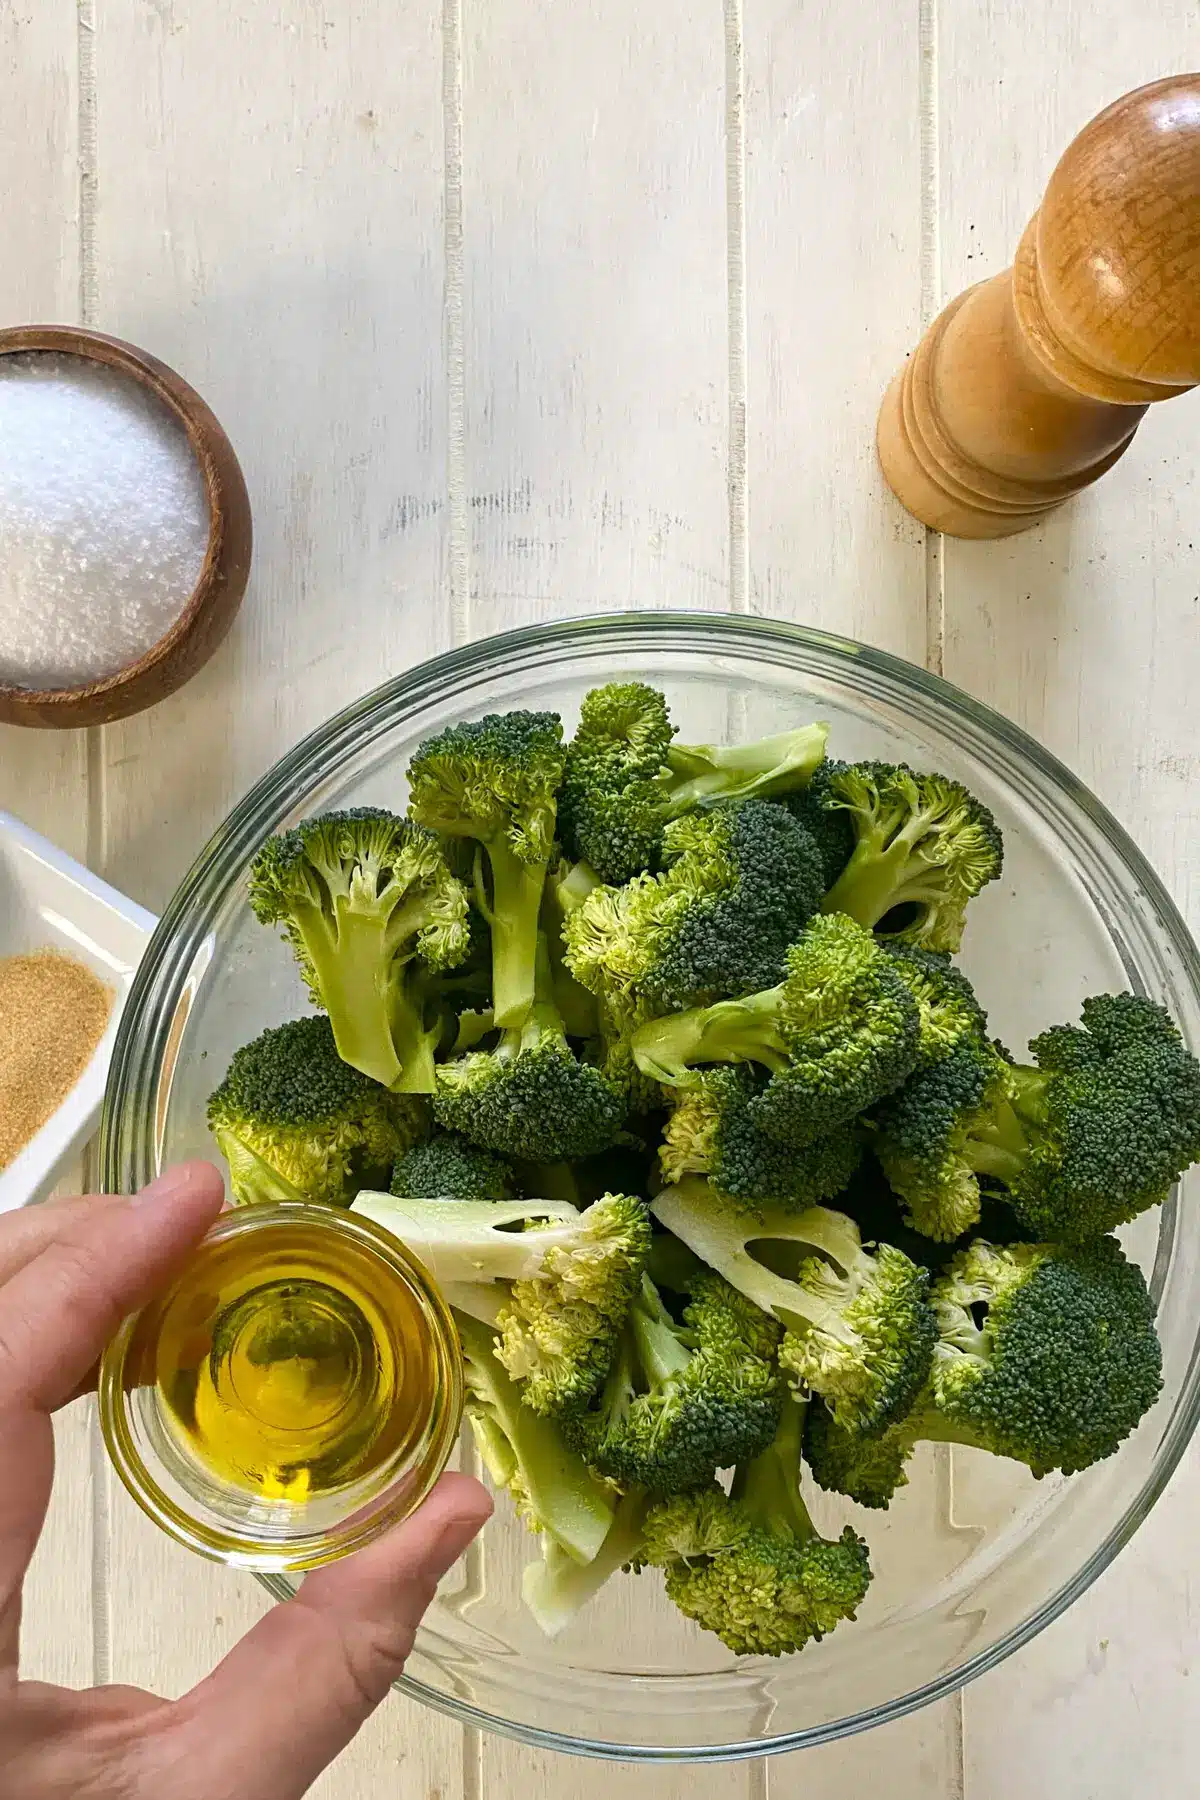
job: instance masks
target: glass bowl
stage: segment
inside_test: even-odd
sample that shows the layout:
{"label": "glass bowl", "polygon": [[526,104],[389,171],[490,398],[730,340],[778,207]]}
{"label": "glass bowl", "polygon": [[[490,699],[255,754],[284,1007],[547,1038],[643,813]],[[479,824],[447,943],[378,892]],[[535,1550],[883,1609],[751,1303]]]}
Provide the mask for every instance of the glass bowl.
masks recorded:
{"label": "glass bowl", "polygon": [[213,1560],[257,1571],[298,1572],[330,1563],[361,1548],[417,1509],[446,1467],[456,1446],[463,1409],[463,1366],[457,1333],[446,1303],[418,1260],[371,1220],[321,1205],[288,1202],[236,1209],[221,1216],[171,1287],[123,1323],[103,1353],[98,1380],[99,1416],[105,1443],[121,1481],[143,1510],[176,1540]]}
{"label": "glass bowl", "polygon": [[[285,945],[255,923],[244,899],[247,864],[265,836],[321,809],[368,803],[404,806],[406,762],[418,742],[454,720],[514,706],[559,709],[569,729],[586,688],[614,677],[640,677],[664,687],[685,740],[737,739],[824,717],[836,756],[899,759],[959,776],[993,808],[1007,839],[1005,876],[973,903],[962,960],[1003,1039],[1017,1049],[1049,1023],[1073,1019],[1088,991],[1131,987],[1167,1005],[1193,1051],[1200,1050],[1200,957],[1161,883],[1117,823],[1068,771],[1015,727],[932,675],[877,651],[780,623],[739,617],[652,612],[544,625],[456,650],[395,680],[341,713],[283,758],[230,815],[173,897],[142,963],[115,1050],[102,1134],[106,1188],[136,1190],[170,1160],[210,1154],[204,1102],[240,1043],[304,1008],[304,991]],[[870,1543],[876,1578],[858,1619],[793,1659],[737,1659],[672,1611],[653,1573],[616,1578],[560,1638],[549,1643],[520,1606],[520,1572],[536,1548],[503,1500],[481,1543],[447,1580],[425,1622],[401,1685],[409,1694],[462,1719],[545,1747],[634,1761],[733,1759],[807,1746],[886,1721],[946,1694],[1012,1653],[1063,1611],[1112,1560],[1160,1496],[1200,1417],[1200,1228],[1195,1170],[1168,1204],[1123,1235],[1151,1281],[1165,1351],[1163,1399],[1117,1456],[1074,1478],[1035,1481],[1022,1467],[953,1447],[926,1447],[889,1512],[877,1516],[818,1492],[813,1509],[823,1528],[850,1518]]]}

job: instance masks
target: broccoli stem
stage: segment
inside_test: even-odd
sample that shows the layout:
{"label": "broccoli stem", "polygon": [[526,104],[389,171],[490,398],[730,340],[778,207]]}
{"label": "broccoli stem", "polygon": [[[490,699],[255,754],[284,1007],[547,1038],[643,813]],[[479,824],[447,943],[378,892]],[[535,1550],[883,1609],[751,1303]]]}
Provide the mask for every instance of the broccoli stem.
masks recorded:
{"label": "broccoli stem", "polygon": [[707,800],[729,796],[762,798],[804,788],[824,758],[828,734],[827,725],[816,724],[763,739],[726,746],[673,745],[667,752],[667,763],[675,779],[670,785],[666,816],[673,819],[693,810]]}
{"label": "broccoli stem", "polygon": [[505,843],[489,842],[487,846],[491,873],[491,898],[489,910],[493,957],[493,1008],[496,1024],[502,1028],[522,1024],[533,1004],[541,906],[546,874],[546,863],[529,863],[517,857]]}
{"label": "broccoli stem", "polygon": [[787,1066],[788,1059],[777,1021],[784,989],[777,987],[737,1000],[728,1000],[650,1021],[636,1029],[631,1042],[635,1061],[643,1073],[667,1085],[678,1085],[686,1080],[688,1070],[697,1063],[756,1061],[775,1074]]}
{"label": "broccoli stem", "polygon": [[[337,914],[336,936],[319,913],[307,909],[297,912],[297,924],[333,1029],[336,1047],[341,1058],[386,1087],[397,1090],[406,1077],[402,1050],[412,1053],[419,1037],[402,1015],[406,1007],[397,1005],[397,983],[390,979],[385,929],[378,920],[340,908]],[[427,1086],[408,1086],[403,1092],[433,1092],[432,1045],[428,1049]],[[414,1082],[424,1079],[427,1065],[422,1064],[413,1073]],[[405,1042],[397,1044],[397,1032]]]}
{"label": "broccoli stem", "polygon": [[691,1353],[680,1340],[678,1329],[665,1307],[657,1290],[647,1276],[643,1275],[641,1295],[634,1301],[630,1316],[633,1335],[641,1365],[651,1388],[661,1387],[683,1373],[691,1362]]}
{"label": "broccoli stem", "polygon": [[597,1556],[584,1566],[571,1559],[549,1534],[543,1540],[543,1557],[526,1567],[522,1581],[522,1595],[526,1606],[546,1636],[553,1638],[566,1628],[613,1575],[637,1558],[642,1546],[647,1500],[638,1489],[621,1498],[611,1527]]}
{"label": "broccoli stem", "polygon": [[972,1123],[963,1151],[966,1162],[976,1174],[992,1177],[1011,1187],[1019,1177],[1028,1158],[1029,1146],[1024,1120],[1036,1126],[1044,1116],[1043,1099],[1046,1082],[1038,1070],[1014,1069],[1009,1072],[1012,1099],[999,1101],[983,1119]]}
{"label": "broccoli stem", "polygon": [[883,848],[876,832],[859,840],[845,868],[822,902],[823,912],[843,912],[868,929],[872,929],[895,907],[910,901],[935,900],[939,895],[924,885],[929,870],[920,861],[910,870],[914,840],[924,834],[925,822],[922,815],[916,815],[910,825]]}
{"label": "broccoli stem", "polygon": [[817,1534],[800,1492],[801,1454],[804,1420],[807,1403],[798,1401],[790,1392],[784,1399],[779,1428],[771,1445],[754,1460],[736,1470],[730,1496],[742,1506],[756,1522],[773,1535],[796,1538],[801,1543]]}

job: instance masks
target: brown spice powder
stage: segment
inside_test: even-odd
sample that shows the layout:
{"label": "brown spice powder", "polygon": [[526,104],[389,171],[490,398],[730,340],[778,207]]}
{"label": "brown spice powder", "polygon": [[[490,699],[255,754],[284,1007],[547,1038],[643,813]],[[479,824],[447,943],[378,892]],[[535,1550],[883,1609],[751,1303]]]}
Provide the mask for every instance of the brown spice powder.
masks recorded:
{"label": "brown spice powder", "polygon": [[86,966],[52,950],[0,958],[0,1171],[7,1167],[60,1105],[80,1077],[106,1028],[114,995]]}

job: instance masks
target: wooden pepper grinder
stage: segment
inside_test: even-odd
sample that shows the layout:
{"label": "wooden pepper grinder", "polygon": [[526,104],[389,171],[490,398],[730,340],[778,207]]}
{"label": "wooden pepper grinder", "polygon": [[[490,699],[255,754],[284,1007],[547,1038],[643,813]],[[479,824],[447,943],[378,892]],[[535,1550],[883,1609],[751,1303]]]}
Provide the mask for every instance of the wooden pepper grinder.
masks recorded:
{"label": "wooden pepper grinder", "polygon": [[1150,403],[1181,394],[1200,382],[1200,73],[1168,78],[1127,94],[1094,119],[1072,143],[1052,175],[1042,204],[1023,235],[1013,267],[957,297],[938,317],[886,394],[879,420],[878,447],[884,475],[901,502],[924,524],[963,538],[995,538],[1019,532],[1104,473],[1126,449]]}

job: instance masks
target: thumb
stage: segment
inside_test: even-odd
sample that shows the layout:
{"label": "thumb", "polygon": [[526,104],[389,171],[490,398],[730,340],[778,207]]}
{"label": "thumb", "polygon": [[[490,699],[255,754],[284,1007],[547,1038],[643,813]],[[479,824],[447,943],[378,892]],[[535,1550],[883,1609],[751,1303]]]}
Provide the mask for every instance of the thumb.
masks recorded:
{"label": "thumb", "polygon": [[267,1613],[203,1682],[177,1703],[168,1736],[173,1760],[204,1770],[204,1792],[222,1796],[254,1793],[257,1800],[298,1800],[361,1727],[402,1671],[422,1616],[434,1598],[438,1583],[492,1515],[492,1498],[474,1478],[444,1475],[416,1514],[371,1546],[306,1578],[298,1595]]}

